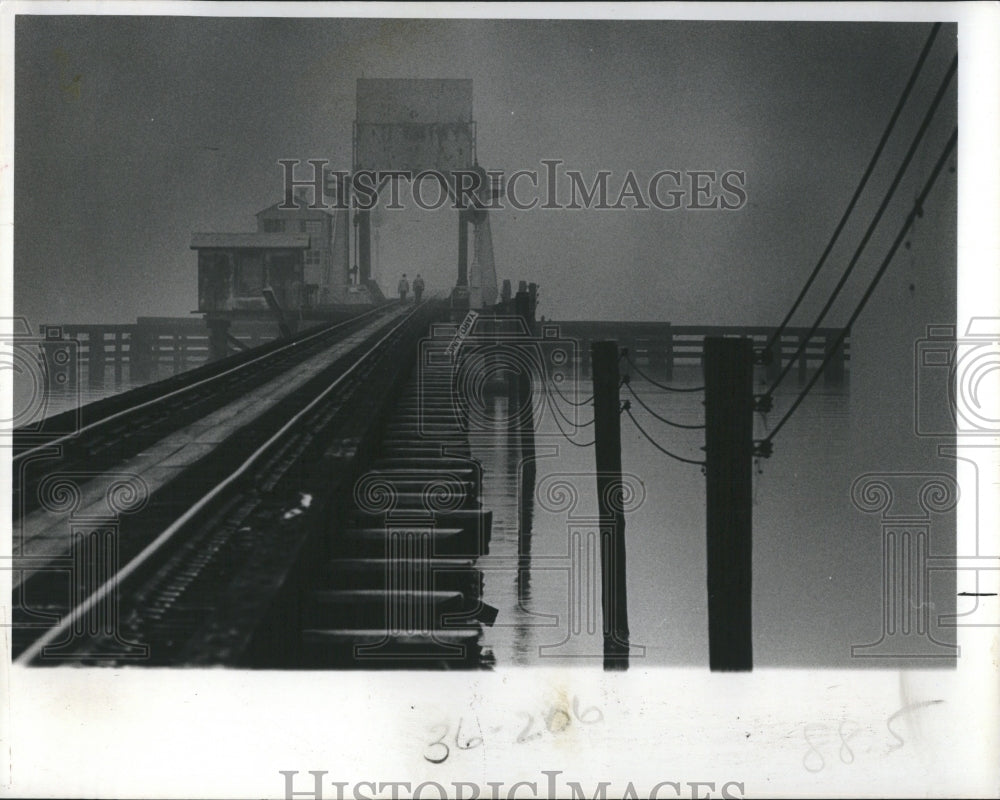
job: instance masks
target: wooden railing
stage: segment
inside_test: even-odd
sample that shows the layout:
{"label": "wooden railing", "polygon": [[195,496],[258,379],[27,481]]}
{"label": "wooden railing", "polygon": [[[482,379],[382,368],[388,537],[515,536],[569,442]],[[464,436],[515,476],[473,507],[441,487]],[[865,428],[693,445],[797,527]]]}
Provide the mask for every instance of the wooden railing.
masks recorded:
{"label": "wooden railing", "polygon": [[[590,369],[590,344],[594,341],[609,339],[616,340],[620,347],[627,348],[633,361],[656,377],[672,380],[676,366],[701,364],[705,336],[741,336],[753,338],[755,348],[763,348],[775,331],[775,327],[755,326],[679,326],[664,322],[562,321],[545,323],[558,325],[560,337],[577,341],[580,374],[588,377]],[[836,347],[836,340],[842,330],[838,328],[820,328],[808,339],[809,328],[786,328],[773,349],[773,359],[766,369],[768,379],[775,379],[783,367],[792,359],[805,339],[805,347],[793,369],[800,383],[805,382],[813,370],[818,368],[829,349]],[[824,382],[828,385],[844,384],[850,357],[848,333],[837,349],[824,373]]]}
{"label": "wooden railing", "polygon": [[[209,332],[203,318],[191,318],[140,317],[135,324],[70,324],[41,326],[43,358],[46,363],[47,389],[51,392],[76,390],[78,385],[83,384],[90,390],[115,389],[139,385],[164,378],[195,367],[206,362],[209,356]],[[253,347],[276,338],[277,330],[272,322],[234,326],[233,335],[247,347]]]}

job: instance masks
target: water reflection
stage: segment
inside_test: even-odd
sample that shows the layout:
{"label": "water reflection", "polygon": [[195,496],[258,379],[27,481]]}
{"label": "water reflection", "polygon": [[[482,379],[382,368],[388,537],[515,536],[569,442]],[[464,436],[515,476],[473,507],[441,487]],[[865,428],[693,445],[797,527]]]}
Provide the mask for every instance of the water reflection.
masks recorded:
{"label": "water reflection", "polygon": [[[904,453],[908,443],[880,437],[880,417],[852,415],[852,396],[845,388],[817,386],[776,438],[774,456],[759,461],[754,472],[754,579],[753,612],[755,663],[760,667],[804,665],[852,668],[890,666],[851,658],[851,646],[879,638],[883,602],[882,541],[880,524],[851,505],[850,487],[865,470],[885,468],[882,460],[867,464],[867,453]],[[566,514],[538,505],[535,489],[556,473],[571,484],[578,499],[575,516],[598,516],[592,448],[573,447],[562,439],[551,411],[542,417],[534,442],[535,458],[526,460],[522,440],[501,430],[491,439],[473,443],[473,453],[484,465],[483,504],[494,513],[491,552],[484,560],[486,601],[501,609],[495,626],[486,635],[500,665],[540,663],[543,657],[567,658],[600,670],[601,639],[599,618],[595,636],[569,631],[572,582],[570,549],[586,531]],[[708,665],[704,476],[699,467],[675,462],[656,452],[626,418],[622,428],[623,470],[641,478],[647,497],[626,519],[631,642],[646,648],[643,662],[633,657],[633,666]],[[703,395],[667,393],[637,379],[632,385],[654,412],[684,424],[704,421]],[[637,421],[662,444],[689,458],[703,459],[704,431],[666,429],[649,414],[633,405]],[[764,438],[795,398],[799,388],[793,384],[776,394],[774,409],[767,415],[755,415],[755,437]],[[931,592],[936,614],[954,610],[953,575],[941,574]],[[935,519],[934,540],[945,548],[954,536],[954,517]],[[916,469],[950,470],[949,465],[926,459],[912,463]],[[694,369],[674,379],[696,385],[701,371]],[[593,586],[598,573],[585,570],[577,578]],[[589,396],[591,385],[586,380],[577,387],[577,397]]]}

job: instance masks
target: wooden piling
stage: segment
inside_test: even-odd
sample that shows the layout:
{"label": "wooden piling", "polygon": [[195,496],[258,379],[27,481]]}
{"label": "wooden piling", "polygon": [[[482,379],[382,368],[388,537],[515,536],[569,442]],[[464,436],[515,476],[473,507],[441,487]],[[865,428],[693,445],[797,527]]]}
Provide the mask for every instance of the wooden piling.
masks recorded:
{"label": "wooden piling", "polygon": [[798,367],[798,381],[800,385],[804,385],[807,379],[808,365],[808,354],[809,340],[807,334],[802,333],[799,337],[799,347],[801,350]]}
{"label": "wooden piling", "polygon": [[129,340],[129,382],[134,385],[144,384],[151,380],[152,362],[150,333],[141,326],[137,325],[132,331]]}
{"label": "wooden piling", "polygon": [[669,382],[673,380],[674,361],[674,351],[673,332],[671,324],[667,323],[665,327],[664,336],[664,354],[663,375],[665,380]]}
{"label": "wooden piling", "polygon": [[826,334],[824,342],[824,358],[834,351],[824,370],[824,385],[828,387],[837,387],[844,384],[844,341],[837,342],[840,331],[831,331]]}
{"label": "wooden piling", "polygon": [[625,527],[621,465],[619,347],[616,341],[596,341],[591,346],[594,394],[596,476],[601,542],[601,577],[605,670],[624,670],[628,668],[629,648],[629,632],[627,602]]}
{"label": "wooden piling", "polygon": [[[534,390],[533,377],[525,363],[520,369],[511,375],[511,385],[508,404],[513,400],[514,410],[513,424],[518,438],[521,480],[518,489],[518,553],[522,560],[529,554],[533,514],[533,501],[536,475],[535,428],[533,401]],[[521,345],[514,343],[514,347],[530,345],[531,318],[530,297],[528,291],[520,290],[514,298],[514,310],[523,323],[524,331]],[[541,386],[539,391],[546,392],[546,386]],[[520,359],[514,358],[512,362],[517,363]],[[543,380],[545,376],[536,376]]]}
{"label": "wooden piling", "polygon": [[181,335],[176,333],[172,335],[173,353],[173,371],[175,375],[182,371],[181,354]]}
{"label": "wooden piling", "polygon": [[355,212],[356,238],[356,251],[358,263],[358,285],[366,285],[371,278],[371,221],[370,212],[366,210],[359,210]]}
{"label": "wooden piling", "polygon": [[504,279],[502,283],[500,302],[504,308],[505,312],[511,301],[512,295],[511,279]]}
{"label": "wooden piling", "polygon": [[751,587],[752,579],[753,341],[748,338],[705,337],[706,483],[709,642],[710,669],[714,671],[752,671]]}
{"label": "wooden piling", "polygon": [[770,362],[766,364],[766,375],[769,382],[773,384],[777,379],[780,374],[783,367],[783,353],[781,337],[778,337],[770,347]]}
{"label": "wooden piling", "polygon": [[213,361],[227,357],[229,350],[229,331],[231,320],[223,318],[206,317],[206,321],[209,331],[209,351],[208,360]]}
{"label": "wooden piling", "polygon": [[519,433],[519,426],[517,414],[520,397],[519,381],[519,377],[516,372],[508,371],[506,375],[507,409],[507,415],[508,431],[512,436]]}
{"label": "wooden piling", "polygon": [[103,329],[89,330],[88,337],[88,384],[90,389],[103,389],[105,374],[105,354]]}
{"label": "wooden piling", "polygon": [[[524,411],[517,417],[520,421],[521,451],[523,456],[533,459],[535,454],[533,409],[532,405],[534,388],[532,384],[532,376],[525,366],[516,373],[517,389],[517,408]],[[531,330],[530,309],[530,298],[527,291],[519,291],[515,297],[515,312],[521,319],[524,325],[525,337],[525,344],[529,344],[529,334]],[[546,387],[540,387],[541,391],[546,391]],[[545,376],[536,376],[543,380]]]}
{"label": "wooden piling", "polygon": [[457,286],[464,287],[468,287],[468,268],[469,264],[468,253],[468,232],[469,216],[466,211],[460,210],[458,216],[458,258],[457,263],[458,271]]}
{"label": "wooden piling", "polygon": [[113,357],[114,371],[114,385],[116,390],[121,390],[123,382],[123,360],[124,356],[123,341],[123,333],[117,330],[114,335],[114,353]]}

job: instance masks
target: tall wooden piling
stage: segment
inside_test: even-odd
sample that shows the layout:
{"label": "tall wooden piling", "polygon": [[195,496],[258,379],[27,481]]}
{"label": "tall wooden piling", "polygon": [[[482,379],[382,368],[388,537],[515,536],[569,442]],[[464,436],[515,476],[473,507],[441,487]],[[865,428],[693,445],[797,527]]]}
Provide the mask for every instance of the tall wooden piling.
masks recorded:
{"label": "tall wooden piling", "polygon": [[714,671],[752,671],[751,588],[752,582],[753,343],[750,338],[705,337],[706,484],[709,645],[710,668]]}
{"label": "tall wooden piling", "polygon": [[[520,464],[520,483],[518,497],[518,553],[523,559],[530,551],[530,540],[536,472],[535,453],[535,426],[533,402],[534,392],[533,377],[544,382],[544,376],[533,376],[527,363],[522,363],[521,368],[511,375],[515,413],[514,422],[519,440]],[[529,294],[525,291],[518,291],[515,297],[515,312],[524,325],[522,343],[513,347],[531,346],[530,332],[531,328]],[[548,389],[543,385],[538,389],[544,393]],[[514,358],[516,364],[520,359]]]}
{"label": "tall wooden piling", "polygon": [[[533,408],[533,378],[526,365],[516,373],[517,389],[517,408],[523,412],[520,416],[521,451],[524,457],[534,459],[535,452]],[[527,291],[519,291],[515,297],[515,312],[523,322],[525,333],[525,345],[530,345],[529,338],[531,327],[529,297]],[[540,380],[544,380],[544,376],[537,376]],[[544,385],[541,390],[546,391]]]}
{"label": "tall wooden piling", "polygon": [[621,459],[619,349],[616,341],[596,341],[591,346],[594,394],[596,476],[601,542],[601,570],[604,654],[605,670],[627,670],[629,653],[629,632],[627,604],[625,529]]}

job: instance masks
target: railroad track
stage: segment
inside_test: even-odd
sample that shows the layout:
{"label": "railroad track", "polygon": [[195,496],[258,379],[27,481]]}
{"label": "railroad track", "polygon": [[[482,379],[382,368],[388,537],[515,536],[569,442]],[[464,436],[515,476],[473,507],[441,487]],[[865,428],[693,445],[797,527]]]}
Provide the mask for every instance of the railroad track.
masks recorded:
{"label": "railroad track", "polygon": [[167,435],[220,408],[237,396],[269,380],[356,331],[366,323],[392,312],[392,306],[373,309],[339,323],[309,330],[288,340],[278,340],[260,348],[244,352],[163,381],[91,404],[81,414],[80,427],[71,433],[37,442],[37,433],[14,432],[12,517],[15,522],[40,507],[39,486],[52,473],[75,473],[79,482],[123,462],[155,444]]}
{"label": "railroad track", "polygon": [[[139,484],[124,490],[95,469],[83,487],[75,485],[55,496],[74,506],[61,520],[61,549],[46,550],[50,537],[39,536],[40,555],[15,538],[13,622],[13,655],[20,664],[101,663],[237,663],[261,636],[258,629],[291,570],[297,569],[309,529],[318,523],[320,503],[312,503],[330,480],[327,468],[347,474],[359,446],[370,435],[372,409],[391,400],[389,395],[360,403],[361,392],[398,379],[401,357],[408,358],[427,322],[440,310],[427,303],[414,309],[389,311],[392,320],[376,319],[374,334],[354,325],[343,338],[343,353],[319,366],[322,354],[303,360],[304,342],[329,349],[331,328],[267,353],[311,372],[269,408],[206,449],[206,454],[166,477],[151,470],[140,477],[153,487],[144,497]],[[231,369],[177,389],[172,398],[193,409],[220,386],[238,392],[227,380],[243,380],[245,366],[280,370],[270,358],[240,363]],[[92,422],[83,433],[99,443],[133,420],[159,419],[165,412],[156,399]],[[74,516],[87,492],[99,490],[118,513],[106,519],[89,514]],[[20,450],[20,459],[48,452],[44,446]],[[211,407],[224,416],[233,404],[220,406],[217,398]],[[65,530],[67,514],[73,540],[67,551]],[[23,515],[26,521],[38,520],[41,510]],[[43,475],[34,486],[52,490]],[[124,462],[124,469],[136,463],[141,454]]]}
{"label": "railroad track", "polygon": [[488,552],[493,514],[481,504],[482,467],[471,455],[467,434],[455,404],[450,366],[435,369],[426,365],[404,385],[380,437],[375,458],[355,483],[352,495],[328,533],[327,554],[302,591],[298,605],[300,638],[295,644],[295,667],[475,669],[493,664],[493,654],[482,645],[483,624],[491,625],[497,612],[483,602],[483,576],[475,562]]}

